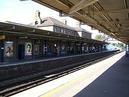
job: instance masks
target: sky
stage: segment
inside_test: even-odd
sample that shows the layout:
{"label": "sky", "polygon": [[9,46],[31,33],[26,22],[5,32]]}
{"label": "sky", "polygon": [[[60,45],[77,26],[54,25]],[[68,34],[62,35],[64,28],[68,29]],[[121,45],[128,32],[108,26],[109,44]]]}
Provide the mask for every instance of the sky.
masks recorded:
{"label": "sky", "polygon": [[[61,19],[60,17],[59,19],[59,13],[46,7],[39,4],[30,0],[25,1],[15,0],[0,0],[0,13],[1,13],[0,17],[0,21],[13,21],[19,23],[28,24],[32,22],[34,20],[35,16],[35,13],[38,9],[41,13],[41,16],[42,18],[47,17],[52,17],[58,19],[62,20]],[[74,20],[74,19],[71,21],[76,22],[78,22]],[[74,24],[76,23],[71,23]],[[68,17],[67,19],[69,19]]]}
{"label": "sky", "polygon": [[[77,26],[78,21],[76,21],[76,20],[69,17],[59,17],[59,13],[55,11],[44,6],[30,0],[23,1],[17,0],[0,0],[0,21],[9,21],[19,23],[25,24],[29,24],[33,22],[34,22],[35,17],[35,13],[38,9],[41,13],[41,16],[42,18],[47,17],[52,17],[57,19],[61,21],[65,20],[63,19],[67,20],[68,25],[73,27]],[[87,30],[92,33],[93,33],[92,36],[94,38],[98,32],[97,30],[91,30],[91,27],[84,25],[81,27]]]}

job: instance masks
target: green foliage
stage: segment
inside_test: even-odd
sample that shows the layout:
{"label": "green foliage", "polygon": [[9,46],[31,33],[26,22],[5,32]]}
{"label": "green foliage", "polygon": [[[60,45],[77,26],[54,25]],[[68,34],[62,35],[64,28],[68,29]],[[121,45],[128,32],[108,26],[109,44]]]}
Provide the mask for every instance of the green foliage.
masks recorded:
{"label": "green foliage", "polygon": [[103,41],[107,38],[103,35],[96,35],[95,38],[97,40]]}
{"label": "green foliage", "polygon": [[112,45],[121,49],[124,50],[126,49],[126,45],[125,45],[122,43],[112,43]]}

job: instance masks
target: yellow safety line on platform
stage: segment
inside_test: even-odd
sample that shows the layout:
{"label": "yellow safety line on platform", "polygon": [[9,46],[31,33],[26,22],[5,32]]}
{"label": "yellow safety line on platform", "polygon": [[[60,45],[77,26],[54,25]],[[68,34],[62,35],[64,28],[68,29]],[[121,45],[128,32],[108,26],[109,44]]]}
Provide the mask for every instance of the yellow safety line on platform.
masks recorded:
{"label": "yellow safety line on platform", "polygon": [[82,76],[80,77],[79,77],[78,81],[77,79],[73,79],[69,81],[68,82],[63,84],[56,88],[50,91],[49,91],[46,93],[38,97],[55,97],[53,96],[60,92],[66,88],[68,89],[70,87],[76,83],[77,83],[82,80],[86,78]]}
{"label": "yellow safety line on platform", "polygon": [[59,91],[60,91],[67,87],[71,84],[73,83],[71,82],[67,83],[69,84],[64,84],[59,87],[56,88],[51,91],[40,96],[41,97],[54,97],[52,96],[56,94],[59,93]]}
{"label": "yellow safety line on platform", "polygon": [[[93,67],[92,70],[89,72],[87,72],[87,75],[83,76],[85,75],[80,75],[78,79],[78,77],[74,78],[67,82],[63,84],[58,87],[56,87],[56,88],[49,91],[44,94],[43,94],[38,97],[60,97],[62,96],[58,96],[60,92],[60,95],[62,91],[63,92],[62,95],[63,96],[64,91],[62,90],[66,90],[70,88],[71,86],[74,87],[74,85],[75,85],[81,81],[83,81],[79,84],[84,83],[82,82],[86,80],[88,82],[87,85],[91,83],[89,82],[91,82],[97,78],[95,77],[98,77],[99,76],[109,68],[110,68],[110,66],[112,66],[111,63],[115,63],[113,62],[108,62],[108,64],[111,64],[109,66],[107,65],[107,61],[105,61],[105,64],[104,62],[102,68],[101,65],[98,65],[98,68],[94,69]],[[112,60],[117,61],[118,60],[124,55],[122,54],[116,54],[118,55],[123,55],[120,57],[118,59],[116,55],[112,58],[116,58]],[[111,57],[110,59],[112,59]],[[92,75],[92,79],[91,77]]]}

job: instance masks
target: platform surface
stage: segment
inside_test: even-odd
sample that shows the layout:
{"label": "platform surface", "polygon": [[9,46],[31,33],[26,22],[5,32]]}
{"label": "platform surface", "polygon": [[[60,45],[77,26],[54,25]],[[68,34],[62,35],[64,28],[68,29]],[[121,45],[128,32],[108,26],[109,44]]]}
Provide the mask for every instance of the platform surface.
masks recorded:
{"label": "platform surface", "polygon": [[125,56],[123,57],[110,68],[100,76],[94,81],[86,87],[81,91],[74,96],[75,97],[129,97],[129,57],[125,57]]}
{"label": "platform surface", "polygon": [[77,71],[73,73],[63,77],[50,82],[44,84],[33,88],[28,90],[12,96],[13,97],[129,97],[129,58],[128,58],[124,56],[125,52],[122,52],[107,59],[87,67],[81,70]]}

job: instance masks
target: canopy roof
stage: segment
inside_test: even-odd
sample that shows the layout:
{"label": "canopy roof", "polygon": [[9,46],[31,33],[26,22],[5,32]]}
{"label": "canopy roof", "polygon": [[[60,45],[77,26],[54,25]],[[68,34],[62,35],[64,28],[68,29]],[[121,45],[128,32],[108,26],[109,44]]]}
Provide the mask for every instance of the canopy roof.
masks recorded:
{"label": "canopy roof", "polygon": [[60,33],[53,32],[40,29],[37,27],[33,26],[25,25],[14,23],[10,23],[0,22],[0,35],[10,34],[11,35],[19,35],[26,36],[37,37],[44,38],[57,39],[55,40],[59,39],[65,41],[72,41],[81,42],[85,42],[93,44],[108,44],[105,42],[99,41],[91,39],[84,38],[75,36],[68,35]]}
{"label": "canopy roof", "polygon": [[129,0],[32,0],[34,1],[46,6],[47,6],[60,12],[62,16],[63,15],[66,15],[74,18],[84,23],[88,24],[88,25],[97,29],[117,39],[126,43],[129,42]]}

